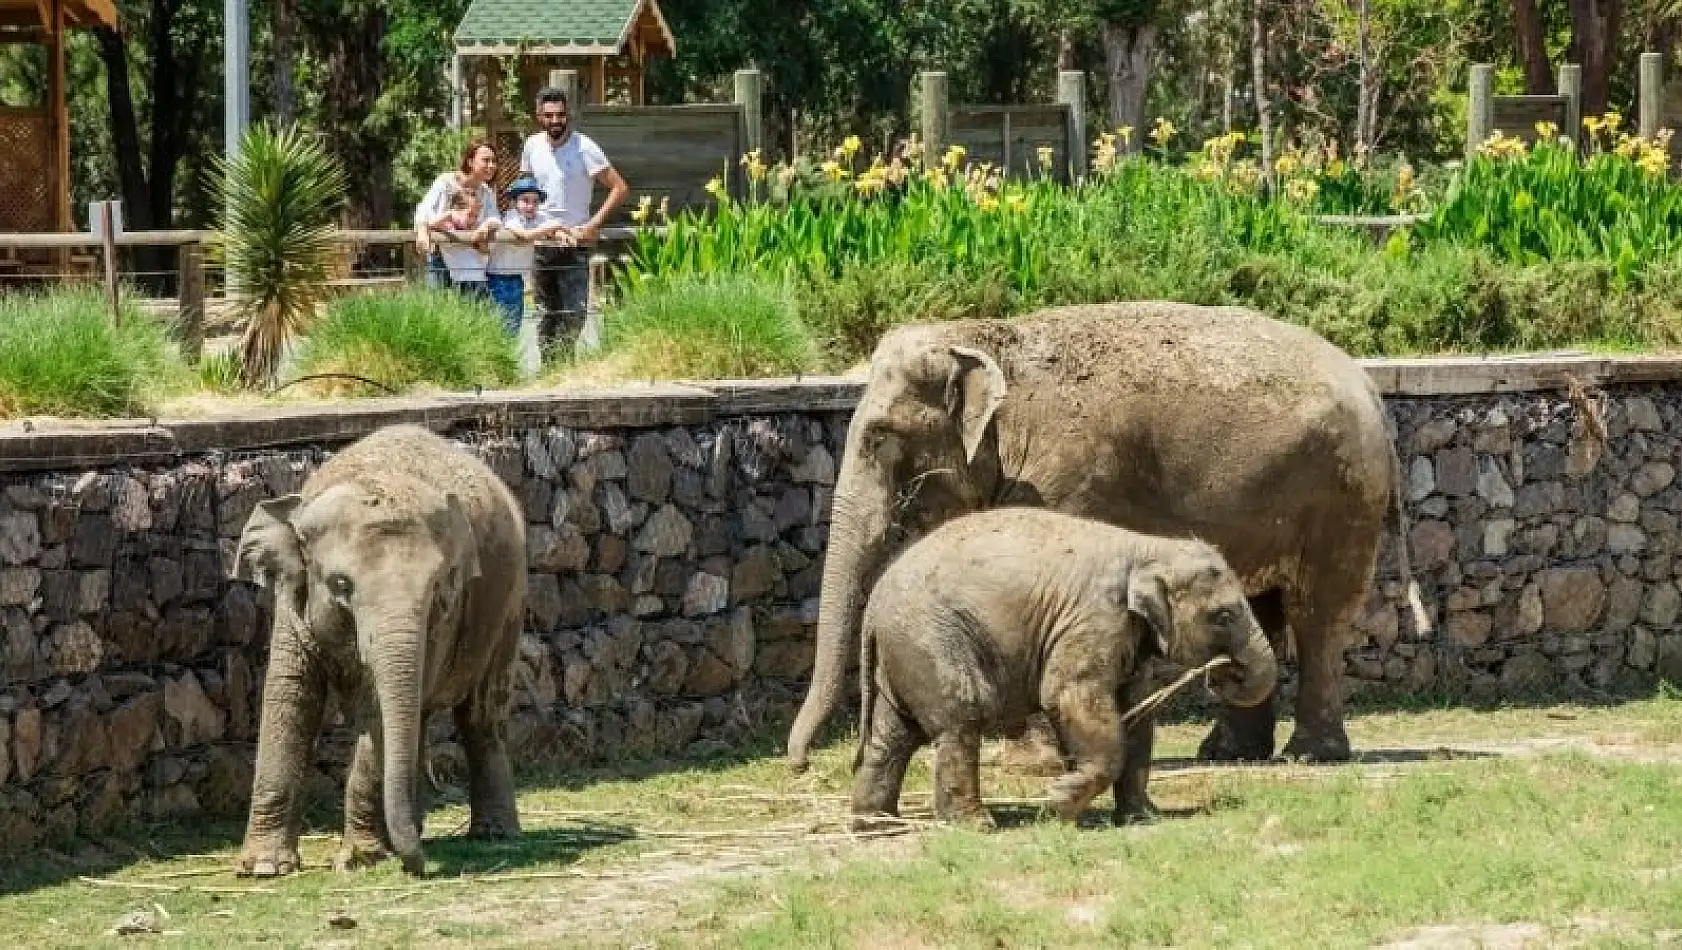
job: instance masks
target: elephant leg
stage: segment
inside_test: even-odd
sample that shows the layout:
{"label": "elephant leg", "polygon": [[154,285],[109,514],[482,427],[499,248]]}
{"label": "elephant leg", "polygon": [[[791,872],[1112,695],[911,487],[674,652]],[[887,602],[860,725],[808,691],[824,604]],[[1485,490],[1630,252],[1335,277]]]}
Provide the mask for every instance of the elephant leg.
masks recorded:
{"label": "elephant leg", "polygon": [[510,691],[508,661],[494,660],[487,675],[468,698],[454,708],[454,720],[465,751],[469,781],[470,817],[469,837],[477,838],[514,838],[521,833],[511,766],[506,750],[505,723]]}
{"label": "elephant leg", "polygon": [[[1154,713],[1139,718],[1126,727],[1120,770],[1113,787],[1114,807],[1112,821],[1117,825],[1155,820],[1158,812],[1148,793],[1149,770],[1154,754]],[[1124,688],[1122,709],[1131,709],[1152,692],[1153,682],[1149,676],[1142,673],[1133,677]]]}
{"label": "elephant leg", "polygon": [[322,721],[327,695],[327,682],[300,642],[305,633],[301,619],[283,607],[277,609],[268,669],[265,677],[250,809],[243,847],[235,862],[236,875],[265,877],[288,874],[302,868],[298,848],[301,791]]}
{"label": "elephant leg", "polygon": [[1067,767],[1059,747],[1055,730],[1043,714],[1037,713],[1027,718],[1025,726],[1019,735],[1004,737],[1000,744],[997,762],[1001,768],[1018,774],[1054,776],[1062,774]]}
{"label": "elephant leg", "polygon": [[[1254,707],[1246,708],[1223,705],[1210,732],[1200,745],[1197,758],[1210,761],[1267,761],[1273,757],[1276,739],[1275,694],[1270,692],[1269,696]],[[1274,590],[1250,599],[1251,610],[1277,654],[1282,660],[1286,637],[1287,615],[1282,592]],[[1301,627],[1292,625],[1291,629],[1298,632],[1299,644]]]}
{"label": "elephant leg", "polygon": [[1073,768],[1052,784],[1049,796],[1053,808],[1063,821],[1077,821],[1094,798],[1115,783],[1123,768],[1123,733],[1120,712],[1113,692],[1096,686],[1082,686],[1065,691],[1059,698],[1054,717],[1062,745],[1073,761]]}
{"label": "elephant leg", "polygon": [[1353,619],[1365,601],[1370,573],[1364,578],[1356,571],[1340,570],[1332,574],[1313,577],[1314,588],[1299,600],[1287,601],[1287,618],[1297,635],[1300,680],[1293,733],[1283,752],[1287,758],[1318,762],[1348,761],[1352,754],[1344,723],[1341,682],[1344,663],[1344,648]]}
{"label": "elephant leg", "polygon": [[934,810],[938,819],[982,826],[993,825],[992,817],[981,800],[979,778],[981,729],[967,725],[942,734],[937,738],[934,774]]}
{"label": "elephant leg", "polygon": [[854,779],[851,808],[856,820],[875,815],[898,815],[900,796],[906,771],[913,756],[927,742],[927,738],[917,723],[902,711],[882,693],[873,705],[871,722],[867,724],[859,766]]}
{"label": "elephant leg", "polygon": [[345,805],[345,826],[342,844],[334,863],[335,870],[345,871],[373,866],[389,856],[390,851],[384,816],[381,767],[382,760],[377,739],[381,728],[372,715],[364,715],[346,784]]}

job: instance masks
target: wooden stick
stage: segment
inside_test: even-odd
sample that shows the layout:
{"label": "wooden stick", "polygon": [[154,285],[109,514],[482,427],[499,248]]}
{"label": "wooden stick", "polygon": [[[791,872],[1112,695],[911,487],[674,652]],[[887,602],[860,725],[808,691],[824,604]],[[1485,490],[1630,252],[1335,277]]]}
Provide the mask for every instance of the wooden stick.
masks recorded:
{"label": "wooden stick", "polygon": [[271,894],[276,892],[271,888],[255,887],[251,888],[217,887],[186,885],[173,885],[136,881],[121,881],[83,876],[78,876],[78,880],[90,885],[99,887],[141,890],[172,893],[185,891],[214,894]]}
{"label": "wooden stick", "polygon": [[1217,656],[1201,666],[1185,673],[1168,685],[1154,692],[1122,716],[1123,727],[1152,712],[1164,703],[1175,693],[1195,679],[1233,661],[1229,657]]}

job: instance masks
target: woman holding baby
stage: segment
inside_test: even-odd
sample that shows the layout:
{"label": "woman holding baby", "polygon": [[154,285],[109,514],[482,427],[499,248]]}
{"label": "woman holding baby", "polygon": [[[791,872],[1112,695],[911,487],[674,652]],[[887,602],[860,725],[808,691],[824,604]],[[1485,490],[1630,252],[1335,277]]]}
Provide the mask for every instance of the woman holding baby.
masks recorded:
{"label": "woman holding baby", "polygon": [[[428,258],[429,284],[436,286],[452,283],[465,289],[487,292],[483,249],[498,225],[497,201],[491,185],[497,170],[496,151],[489,141],[481,139],[470,143],[464,151],[459,168],[439,175],[415,209],[415,244],[418,251]],[[450,231],[451,238],[435,245],[429,230]]]}

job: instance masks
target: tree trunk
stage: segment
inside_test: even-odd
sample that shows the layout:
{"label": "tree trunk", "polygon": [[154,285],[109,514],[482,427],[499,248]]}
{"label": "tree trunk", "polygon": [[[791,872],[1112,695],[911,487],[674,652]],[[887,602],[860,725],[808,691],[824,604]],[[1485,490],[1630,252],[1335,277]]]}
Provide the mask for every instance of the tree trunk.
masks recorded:
{"label": "tree trunk", "polygon": [[386,25],[385,8],[378,3],[350,5],[312,24],[315,42],[320,46],[328,77],[322,107],[327,146],[343,168],[349,181],[359,183],[349,193],[344,224],[351,228],[383,228],[393,225],[394,203],[391,170],[394,148],[391,136],[371,123],[384,81],[382,47]]}
{"label": "tree trunk", "polygon": [[125,40],[117,31],[102,27],[93,30],[105,70],[110,122],[121,198],[125,207],[125,227],[134,230],[151,229],[149,189],[140,136],[129,80],[129,62]]}
{"label": "tree trunk", "polygon": [[1145,104],[1151,62],[1157,31],[1155,25],[1106,23],[1102,29],[1106,56],[1111,120],[1115,127],[1130,127],[1133,131],[1126,148],[1131,152],[1140,148],[1147,130],[1145,126]]}
{"label": "tree trunk", "polygon": [[1514,0],[1514,23],[1521,62],[1524,70],[1526,94],[1535,95],[1554,93],[1554,80],[1544,43],[1544,25],[1536,0]]}
{"label": "tree trunk", "polygon": [[1264,18],[1264,0],[1252,0],[1250,16],[1252,83],[1261,143],[1261,160],[1264,185],[1270,190],[1274,188],[1273,133],[1271,104],[1267,90],[1266,55],[1266,33],[1263,26]]}
{"label": "tree trunk", "polygon": [[1357,152],[1361,156],[1370,155],[1374,142],[1376,123],[1376,113],[1380,77],[1372,54],[1370,1],[1358,0],[1358,61],[1359,65],[1357,115],[1355,141]]}
{"label": "tree trunk", "polygon": [[1620,29],[1623,6],[1622,0],[1570,0],[1569,4],[1573,33],[1573,42],[1582,70],[1582,115],[1597,116],[1607,112],[1609,79]]}
{"label": "tree trunk", "polygon": [[296,101],[294,75],[294,62],[296,54],[297,14],[296,6],[297,0],[274,0],[273,41],[272,109],[275,122],[280,126],[290,125],[296,118]]}

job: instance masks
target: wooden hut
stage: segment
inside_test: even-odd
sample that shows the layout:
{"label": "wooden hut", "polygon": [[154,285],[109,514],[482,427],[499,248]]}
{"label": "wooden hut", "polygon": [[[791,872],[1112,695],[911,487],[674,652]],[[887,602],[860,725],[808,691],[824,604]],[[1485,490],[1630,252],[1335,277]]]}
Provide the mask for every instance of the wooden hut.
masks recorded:
{"label": "wooden hut", "polygon": [[552,69],[565,69],[577,72],[582,102],[575,105],[615,103],[636,106],[644,105],[644,73],[650,59],[675,55],[675,40],[655,0],[473,0],[454,34],[455,122],[484,127],[493,135],[513,131],[513,119],[504,115],[499,96],[492,94],[502,79],[505,58],[517,60],[522,101],[527,109]]}
{"label": "wooden hut", "polygon": [[118,25],[114,0],[0,0],[0,43],[37,45],[45,48],[47,87],[43,102],[18,107],[0,105],[0,232],[70,231],[74,228],[70,200],[70,150],[66,87],[65,41],[68,29]]}

